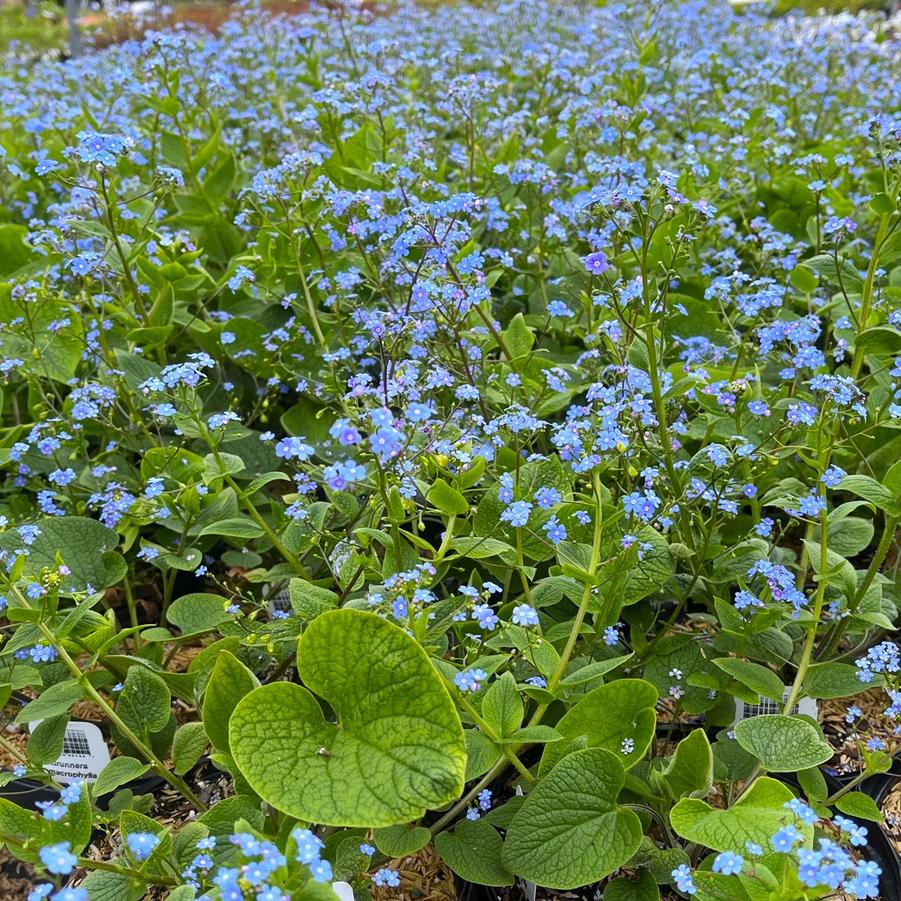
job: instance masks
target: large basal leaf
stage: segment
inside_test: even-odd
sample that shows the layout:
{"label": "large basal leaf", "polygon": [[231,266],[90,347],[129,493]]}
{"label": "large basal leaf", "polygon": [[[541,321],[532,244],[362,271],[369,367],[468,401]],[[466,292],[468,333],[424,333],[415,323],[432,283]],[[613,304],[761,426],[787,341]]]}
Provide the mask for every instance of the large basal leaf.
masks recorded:
{"label": "large basal leaf", "polygon": [[[57,553],[71,572],[63,581],[63,587],[68,592],[83,591],[88,586],[98,589],[107,587],[123,576],[115,562],[122,559],[111,553],[118,543],[117,533],[94,519],[76,516],[44,517],[39,524],[40,532],[28,549],[23,574],[25,578],[37,579],[44,568],[55,568]],[[0,534],[0,548],[16,554],[24,550],[25,546],[18,532],[13,529]]]}
{"label": "large basal leaf", "polygon": [[614,754],[599,748],[590,748],[568,755],[535,787],[514,817],[506,838],[503,859],[508,868],[517,875],[548,888],[567,889],[591,884],[625,864],[639,848],[642,834],[641,824],[636,814],[628,809],[617,806],[617,798],[624,782],[625,772],[620,761]]}
{"label": "large basal leaf", "polygon": [[772,714],[743,719],[735,728],[736,738],[741,747],[759,759],[764,767],[771,772],[793,772],[823,763],[831,758],[834,752],[814,724],[800,717]]}
{"label": "large basal leaf", "polygon": [[[401,629],[371,613],[349,609],[326,612],[311,623],[298,644],[299,673],[308,689],[291,683],[275,683],[255,689],[238,704],[230,721],[230,744],[236,764],[255,791],[275,807],[300,819],[330,825],[377,827],[405,823],[457,798],[463,789],[466,754],[462,727],[454,703],[422,648]],[[328,722],[313,692],[328,702],[336,713],[337,723]]]}
{"label": "large basal leaf", "polygon": [[468,882],[487,886],[508,886],[514,884],[513,874],[507,869],[502,860],[503,842],[493,826],[483,820],[470,821],[465,819],[460,821],[452,832],[441,833],[435,837],[435,848],[442,859],[453,872]]}
{"label": "large basal leaf", "polygon": [[[644,680],[634,679],[622,679],[596,688],[587,694],[567,712],[555,726],[556,730],[566,738],[573,739],[586,736],[588,746],[602,748],[614,753],[627,769],[640,760],[654,735],[656,720],[655,705],[659,696],[654,686]],[[547,746],[541,764],[542,773],[553,767],[566,752],[568,742],[557,742]],[[631,744],[623,744],[631,739]]]}
{"label": "large basal leaf", "polygon": [[765,776],[757,779],[745,795],[729,809],[717,809],[700,799],[682,799],[670,812],[670,821],[677,834],[686,839],[717,851],[731,851],[742,854],[746,853],[746,843],[750,841],[768,848],[771,836],[788,822],[795,822],[795,816],[783,806],[794,797],[790,789],[782,783]]}

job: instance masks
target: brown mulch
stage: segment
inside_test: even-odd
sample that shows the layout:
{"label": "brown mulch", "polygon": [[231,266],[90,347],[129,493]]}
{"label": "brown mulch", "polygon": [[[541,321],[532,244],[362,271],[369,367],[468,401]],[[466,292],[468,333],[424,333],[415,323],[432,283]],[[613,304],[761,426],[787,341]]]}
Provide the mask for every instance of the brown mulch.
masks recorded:
{"label": "brown mulch", "polygon": [[900,854],[901,852],[901,780],[897,780],[880,805],[885,818],[884,829],[889,839]]}
{"label": "brown mulch", "polygon": [[384,866],[397,870],[400,875],[400,886],[396,888],[371,886],[372,901],[457,901],[458,897],[453,874],[441,860],[433,847],[429,845],[414,854],[387,862]]}
{"label": "brown mulch", "polygon": [[[885,721],[883,713],[888,704],[884,689],[874,688],[852,698],[822,700],[818,702],[820,723],[826,738],[835,751],[835,755],[828,765],[839,775],[854,775],[860,772],[862,761],[859,748],[862,733],[867,734],[871,724],[877,727]],[[893,737],[883,728],[878,730],[879,736],[889,743],[888,753],[893,754],[901,748],[901,737]],[[848,707],[854,705],[860,707],[864,713],[853,727],[845,721]]]}

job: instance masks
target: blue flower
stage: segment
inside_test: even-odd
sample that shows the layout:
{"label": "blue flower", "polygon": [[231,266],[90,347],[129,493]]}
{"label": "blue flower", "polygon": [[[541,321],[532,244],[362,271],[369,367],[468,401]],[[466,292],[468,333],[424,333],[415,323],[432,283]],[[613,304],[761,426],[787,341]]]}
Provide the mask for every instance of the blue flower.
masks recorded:
{"label": "blue flower", "polygon": [[398,887],[400,884],[400,877],[398,871],[388,868],[381,868],[372,875],[372,880],[375,885],[382,887]]}
{"label": "blue flower", "polygon": [[526,627],[538,625],[539,621],[538,613],[534,608],[527,604],[522,604],[517,606],[513,609],[511,618],[513,623],[522,626]]}
{"label": "blue flower", "polygon": [[474,693],[479,691],[484,680],[487,679],[488,674],[483,670],[477,668],[467,671],[457,673],[454,678],[454,683],[460,691]]}
{"label": "blue flower", "polygon": [[610,268],[606,254],[602,251],[597,251],[590,254],[583,259],[583,263],[586,270],[593,275],[599,275],[604,273]]}
{"label": "blue flower", "polygon": [[43,847],[39,849],[39,858],[48,871],[55,875],[67,875],[73,871],[77,862],[76,856],[71,853],[71,844],[67,842],[61,842],[56,844]]}
{"label": "blue flower", "polygon": [[739,855],[732,852],[724,852],[717,855],[712,865],[713,872],[725,875],[736,875],[741,872],[744,864],[744,859]]}
{"label": "blue flower", "polygon": [[675,882],[678,890],[686,894],[693,895],[697,893],[697,889],[694,882],[692,872],[688,865],[682,864],[671,872],[671,877]]}
{"label": "blue flower", "polygon": [[135,832],[128,835],[126,840],[129,850],[136,860],[142,861],[147,859],[160,842],[159,836],[148,832]]}

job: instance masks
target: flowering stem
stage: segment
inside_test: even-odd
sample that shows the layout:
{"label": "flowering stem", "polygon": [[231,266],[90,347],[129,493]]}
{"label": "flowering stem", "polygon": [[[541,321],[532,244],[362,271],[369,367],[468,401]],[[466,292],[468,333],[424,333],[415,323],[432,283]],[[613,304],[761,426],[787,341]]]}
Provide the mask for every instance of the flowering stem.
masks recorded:
{"label": "flowering stem", "polygon": [[857,609],[872,584],[882,565],[895,539],[895,534],[901,520],[897,517],[886,517],[882,536],[865,575],[848,605],[848,614],[832,624],[830,630],[817,654],[818,658],[828,657],[834,652],[845,632],[851,616]]}
{"label": "flowering stem", "polygon": [[534,782],[535,778],[519,759],[515,750],[509,745],[503,744],[501,739],[479,713],[475,709],[450,680],[436,669],[454,699],[460,708],[464,710],[485,736],[500,747],[505,758],[527,781]]}
{"label": "flowering stem", "polygon": [[[87,673],[68,653],[45,622],[40,621],[35,624],[51,646],[55,647],[60,658],[76,681],[123,735],[151,765],[156,772],[201,812],[207,809],[183,779],[170,772],[169,768],[161,761],[147,744],[124,722],[106,700],[91,683]],[[31,610],[35,609],[15,585],[10,585],[11,590],[16,596],[19,603],[25,608]]]}
{"label": "flowering stem", "polygon": [[794,681],[783,709],[783,714],[789,715],[794,706],[800,693],[804,678],[811,661],[813,649],[825,601],[825,593],[827,584],[828,562],[827,534],[828,524],[828,515],[824,508],[820,513],[820,563],[817,589],[811,623],[808,624],[808,632]]}

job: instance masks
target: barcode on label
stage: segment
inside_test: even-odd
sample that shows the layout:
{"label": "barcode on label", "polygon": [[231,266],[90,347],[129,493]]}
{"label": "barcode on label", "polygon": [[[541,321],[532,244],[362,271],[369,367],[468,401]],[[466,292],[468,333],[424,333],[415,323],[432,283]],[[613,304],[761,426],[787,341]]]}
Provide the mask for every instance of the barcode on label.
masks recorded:
{"label": "barcode on label", "polygon": [[268,607],[270,615],[276,612],[290,612],[292,608],[291,606],[290,593],[286,586],[268,597]]}
{"label": "barcode on label", "polygon": [[[749,703],[736,699],[735,722],[751,717],[763,715],[781,714],[783,710],[783,705],[768,697],[759,696],[757,703]],[[801,714],[809,716],[815,719],[817,715],[817,707],[815,701],[805,697],[798,700],[791,710],[791,714]],[[782,700],[787,700],[790,691],[787,687]]]}
{"label": "barcode on label", "polygon": [[86,757],[91,756],[91,748],[87,737],[84,731],[80,729],[74,729],[70,727],[64,733],[62,754],[67,755]]}

